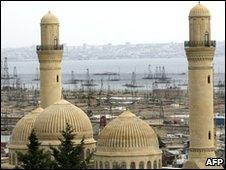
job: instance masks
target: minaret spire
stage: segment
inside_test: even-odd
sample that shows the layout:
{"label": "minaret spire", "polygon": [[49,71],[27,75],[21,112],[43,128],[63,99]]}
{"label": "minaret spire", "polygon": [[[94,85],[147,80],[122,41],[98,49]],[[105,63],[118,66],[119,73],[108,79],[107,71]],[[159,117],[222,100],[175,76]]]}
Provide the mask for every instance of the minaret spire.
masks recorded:
{"label": "minaret spire", "polygon": [[207,169],[211,168],[215,169],[217,167],[206,167],[207,158],[216,158],[215,152],[214,137],[214,126],[213,93],[213,66],[212,66],[215,49],[215,41],[211,41],[210,22],[210,14],[207,8],[203,6],[197,5],[190,11],[189,18],[189,41],[185,42],[185,49],[187,57],[188,63],[188,69],[189,73],[188,75],[189,103],[189,142],[189,156],[188,161],[184,164],[183,168],[188,169]]}
{"label": "minaret spire", "polygon": [[63,46],[59,44],[59,23],[57,18],[52,14],[51,14],[49,10],[48,12],[41,20],[41,45],[37,46],[37,52],[39,60],[40,66],[40,80],[41,102],[41,107],[44,109],[50,105],[60,100],[61,98],[62,93],[61,86],[61,63],[63,52]]}

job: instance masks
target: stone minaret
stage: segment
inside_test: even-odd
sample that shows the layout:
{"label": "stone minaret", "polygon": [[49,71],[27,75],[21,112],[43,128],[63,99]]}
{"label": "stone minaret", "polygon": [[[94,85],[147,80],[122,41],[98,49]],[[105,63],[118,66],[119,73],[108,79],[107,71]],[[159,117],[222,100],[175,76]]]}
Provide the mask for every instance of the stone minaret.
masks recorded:
{"label": "stone minaret", "polygon": [[41,95],[41,107],[44,109],[50,105],[60,100],[61,98],[61,63],[63,51],[63,46],[59,44],[59,22],[58,20],[52,13],[48,12],[41,20],[40,27],[41,25],[41,45],[37,47],[37,52],[39,60],[40,66],[40,79],[41,83],[40,87]]}
{"label": "stone minaret", "polygon": [[185,163],[184,168],[193,169],[206,168],[205,163],[207,158],[212,158],[216,157],[215,155],[214,136],[214,124],[213,101],[213,67],[212,63],[214,55],[215,49],[215,41],[211,41],[210,16],[208,9],[199,3],[191,9],[189,16],[189,41],[185,42],[185,49],[188,61],[189,79],[189,127],[190,137],[189,158],[187,162]]}

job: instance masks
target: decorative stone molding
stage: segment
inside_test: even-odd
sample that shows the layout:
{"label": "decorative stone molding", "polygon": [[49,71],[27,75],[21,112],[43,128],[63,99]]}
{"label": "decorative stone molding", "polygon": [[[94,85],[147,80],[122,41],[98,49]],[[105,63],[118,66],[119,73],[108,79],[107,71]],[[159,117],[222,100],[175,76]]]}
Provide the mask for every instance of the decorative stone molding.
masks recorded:
{"label": "decorative stone molding", "polygon": [[189,148],[189,151],[194,152],[211,152],[215,151],[215,148]]}
{"label": "decorative stone molding", "polygon": [[40,70],[61,70],[61,67],[40,67]]}
{"label": "decorative stone molding", "polygon": [[191,70],[209,70],[214,68],[211,66],[189,66],[188,69]]}

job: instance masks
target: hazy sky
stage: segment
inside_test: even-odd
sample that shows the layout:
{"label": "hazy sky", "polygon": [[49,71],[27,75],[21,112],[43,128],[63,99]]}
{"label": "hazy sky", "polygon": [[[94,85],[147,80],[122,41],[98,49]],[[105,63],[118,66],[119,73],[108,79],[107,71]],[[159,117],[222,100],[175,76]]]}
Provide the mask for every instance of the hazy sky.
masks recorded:
{"label": "hazy sky", "polygon": [[[188,39],[188,16],[190,9],[198,3],[198,1],[191,1],[187,2],[173,1],[170,2],[164,1],[157,2],[149,1],[138,2],[130,1],[119,2],[115,1],[104,2],[98,1],[92,2],[86,1],[88,2],[68,2],[64,1],[58,2],[42,2],[37,1],[31,2],[23,2],[1,2],[1,43],[3,48],[8,47],[20,47],[40,44],[40,20],[49,10],[58,17],[60,24],[60,42],[69,45],[81,45],[85,43],[92,45],[105,44],[109,43],[116,44],[124,44],[125,42],[138,43],[150,43],[155,42],[159,43],[164,42],[182,42]],[[201,1],[201,3],[207,7],[211,14],[211,21],[212,39],[220,41],[225,40],[225,2],[221,1]]]}

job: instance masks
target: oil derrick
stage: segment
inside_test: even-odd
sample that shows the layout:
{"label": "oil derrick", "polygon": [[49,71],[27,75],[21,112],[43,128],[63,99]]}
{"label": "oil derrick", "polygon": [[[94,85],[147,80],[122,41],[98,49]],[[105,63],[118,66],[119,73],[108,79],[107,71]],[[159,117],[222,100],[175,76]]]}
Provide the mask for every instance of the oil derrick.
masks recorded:
{"label": "oil derrick", "polygon": [[4,87],[8,87],[9,89],[10,83],[9,69],[8,66],[7,57],[4,58],[3,70],[3,74],[1,78],[2,80],[3,78],[2,85]]}
{"label": "oil derrick", "polygon": [[[136,87],[136,83],[137,85],[136,80],[136,76],[135,72],[132,72],[132,78],[131,83],[132,87]],[[131,88],[132,97],[134,97],[134,90],[135,89]]]}
{"label": "oil derrick", "polygon": [[9,70],[7,61],[7,57],[4,58],[3,71],[3,77],[1,78],[5,79],[9,79]]}
{"label": "oil derrick", "polygon": [[86,80],[86,84],[88,85],[92,84],[91,83],[89,72],[89,69],[87,69]]}
{"label": "oil derrick", "polygon": [[155,77],[156,79],[160,78],[160,65],[159,67],[157,66],[156,65],[155,72]]}
{"label": "oil derrick", "polygon": [[23,86],[24,87],[20,88],[18,96],[19,98],[18,102],[18,106],[23,108],[27,105],[25,104],[27,101],[27,94],[25,86],[25,83],[23,83]]}
{"label": "oil derrick", "polygon": [[73,84],[74,80],[75,82],[74,71],[71,71],[71,81]]}
{"label": "oil derrick", "polygon": [[13,78],[17,78],[18,77],[17,72],[16,66],[14,66],[13,73]]}
{"label": "oil derrick", "polygon": [[136,76],[135,72],[132,72],[132,77],[131,84],[134,86],[136,86]]}
{"label": "oil derrick", "polygon": [[107,95],[106,98],[106,102],[109,106],[110,115],[112,115],[112,108],[111,97],[110,93],[111,93],[110,89],[110,85],[108,85]]}
{"label": "oil derrick", "polygon": [[16,89],[20,90],[19,89],[21,88],[21,81],[19,77],[17,77],[16,80]]}
{"label": "oil derrick", "polygon": [[101,104],[101,96],[103,89],[103,79],[101,79],[101,84],[100,89],[98,95],[99,97],[97,101],[97,106],[100,106]]}
{"label": "oil derrick", "polygon": [[1,114],[3,122],[1,124],[1,129],[2,131],[6,131],[9,130],[9,122],[8,117],[9,111],[8,106],[4,106],[4,110],[1,110],[2,116]]}
{"label": "oil derrick", "polygon": [[74,85],[73,87],[75,88],[73,90],[75,91],[77,87],[77,83],[79,83],[76,81],[79,81],[75,79],[74,71],[72,69],[71,74],[71,78],[69,82]]}
{"label": "oil derrick", "polygon": [[[102,129],[106,126],[107,122],[106,118],[106,114],[104,113],[105,114],[100,114],[100,122],[99,133],[100,133]],[[103,79],[101,79],[101,87],[99,92],[99,96],[98,105],[101,106],[101,96],[103,89]],[[108,102],[110,100],[109,91],[107,93],[107,98],[106,96]],[[110,87],[108,87],[108,90],[110,90]],[[100,112],[100,110],[98,109],[99,114]],[[111,112],[111,108],[110,106],[110,110]]]}
{"label": "oil derrick", "polygon": [[160,100],[160,115],[159,113],[160,119],[164,119],[164,115],[163,102],[164,101]]}
{"label": "oil derrick", "polygon": [[38,81],[40,80],[39,74],[39,70],[37,66],[36,70],[35,79],[33,80]]}
{"label": "oil derrick", "polygon": [[1,58],[1,79],[3,76],[3,62]]}
{"label": "oil derrick", "polygon": [[149,63],[148,68],[148,73],[149,71],[148,75],[148,78],[153,78],[152,72],[151,69],[151,65]]}
{"label": "oil derrick", "polygon": [[13,73],[13,80],[14,78],[13,83],[13,89],[15,89],[15,87],[18,75],[17,72],[16,66],[14,66]]}
{"label": "oil derrick", "polygon": [[91,87],[89,86],[86,88],[88,89],[87,92],[87,111],[86,111],[88,116],[91,117],[93,114],[91,109],[91,105],[92,93],[93,93]]}
{"label": "oil derrick", "polygon": [[163,65],[162,68],[162,79],[166,79],[165,67]]}
{"label": "oil derrick", "polygon": [[39,105],[38,104],[38,89],[36,88],[34,88],[34,85],[32,89],[34,90],[34,92],[32,100],[32,104],[35,106]]}
{"label": "oil derrick", "polygon": [[162,77],[162,73],[161,66],[159,66],[158,69],[158,74],[159,72],[158,78],[161,78]]}

